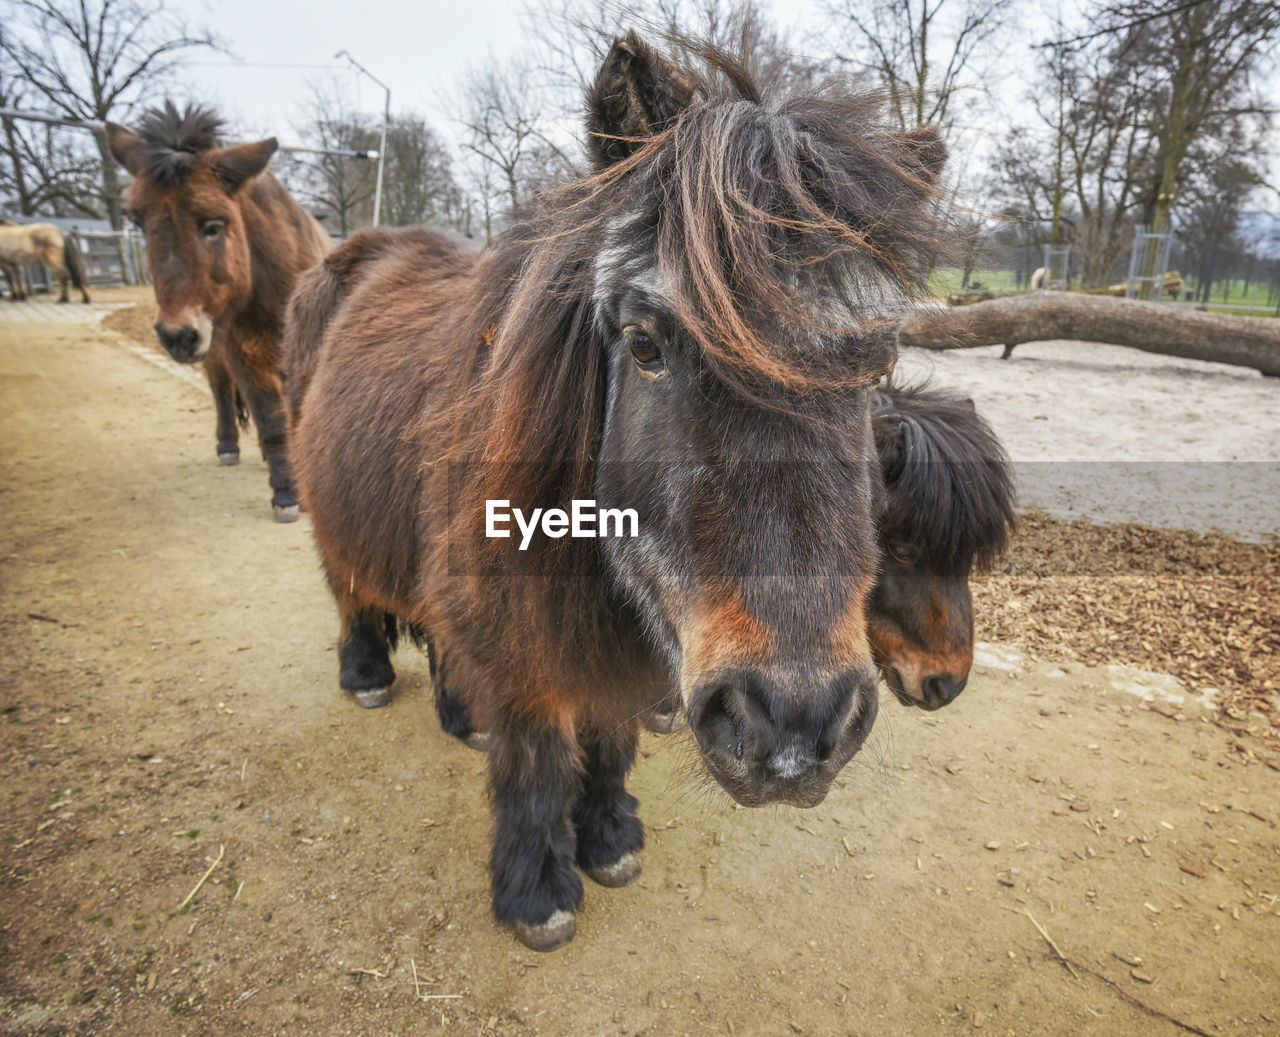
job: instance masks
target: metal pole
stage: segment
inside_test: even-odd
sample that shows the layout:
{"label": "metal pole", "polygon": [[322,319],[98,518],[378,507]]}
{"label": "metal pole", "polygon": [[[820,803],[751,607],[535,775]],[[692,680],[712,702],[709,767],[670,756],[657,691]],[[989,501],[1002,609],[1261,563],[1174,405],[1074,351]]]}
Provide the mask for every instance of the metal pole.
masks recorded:
{"label": "metal pole", "polygon": [[373,225],[376,229],[380,224],[380,210],[383,187],[387,131],[388,131],[390,104],[390,89],[384,87],[386,92],[383,121],[382,125],[376,181],[373,217]]}
{"label": "metal pole", "polygon": [[14,118],[54,125],[87,129],[100,133],[105,131],[105,123],[93,120],[84,120],[6,107],[0,109],[0,118],[8,119]]}
{"label": "metal pole", "polygon": [[382,124],[376,181],[373,217],[372,225],[377,228],[380,224],[380,210],[385,162],[386,140],[389,119],[391,91],[389,87],[360,64],[345,49],[335,53],[335,60],[344,57],[358,70],[384,89],[385,93],[384,115]]}

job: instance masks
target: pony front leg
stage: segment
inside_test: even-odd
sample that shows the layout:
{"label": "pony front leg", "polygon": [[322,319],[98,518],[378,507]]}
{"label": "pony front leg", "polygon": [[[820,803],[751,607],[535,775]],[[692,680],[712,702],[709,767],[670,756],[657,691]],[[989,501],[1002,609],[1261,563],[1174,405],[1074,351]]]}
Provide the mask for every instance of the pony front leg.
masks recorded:
{"label": "pony front leg", "polygon": [[633,722],[620,734],[608,739],[587,743],[585,747],[585,775],[580,796],[574,811],[574,825],[577,837],[577,864],[590,878],[604,886],[614,888],[627,885],[640,875],[641,867],[636,855],[644,846],[644,828],[636,812],[638,801],[625,789],[626,778],[634,762],[637,745],[637,729]]}
{"label": "pony front leg", "polygon": [[390,685],[395,681],[395,671],[390,659],[390,652],[394,645],[396,630],[396,621],[394,617],[378,609],[357,609],[343,615],[339,652],[341,689],[350,693],[358,704],[365,708],[377,708],[389,704],[391,697]]}
{"label": "pony front leg", "polygon": [[299,502],[287,446],[286,421],[282,395],[278,384],[273,378],[271,385],[246,378],[245,392],[246,400],[258,431],[261,448],[269,470],[269,482],[273,490],[272,499],[276,522],[295,522],[299,516]]}
{"label": "pony front leg", "polygon": [[217,420],[217,442],[216,451],[219,462],[225,466],[233,466],[239,463],[237,392],[231,375],[221,358],[211,353],[206,355],[203,366],[214,398]]}
{"label": "pony front leg", "polygon": [[584,886],[575,868],[575,835],[572,815],[583,785],[577,744],[560,731],[535,720],[506,718],[497,732],[489,757],[490,790],[495,822],[491,859],[492,905],[497,920],[513,925],[518,939],[531,950],[550,951],[570,942],[576,930],[573,912],[582,904]]}

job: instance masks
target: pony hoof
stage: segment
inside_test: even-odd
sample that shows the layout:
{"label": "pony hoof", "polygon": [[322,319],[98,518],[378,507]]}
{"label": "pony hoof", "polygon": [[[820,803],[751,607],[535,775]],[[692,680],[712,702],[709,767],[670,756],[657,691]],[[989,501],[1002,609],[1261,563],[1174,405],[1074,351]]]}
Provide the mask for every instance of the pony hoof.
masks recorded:
{"label": "pony hoof", "polygon": [[295,522],[299,519],[300,510],[299,505],[295,505],[289,506],[274,505],[275,521],[279,523],[290,523]]}
{"label": "pony hoof", "polygon": [[576,933],[576,924],[573,914],[568,911],[560,910],[553,913],[547,921],[537,925],[521,922],[514,923],[515,933],[521,943],[531,950],[543,952],[554,950],[570,942]]}
{"label": "pony hoof", "polygon": [[627,885],[640,876],[642,870],[641,865],[637,857],[633,853],[628,853],[614,863],[605,867],[583,869],[586,875],[599,885],[609,888],[619,888]]}
{"label": "pony hoof", "polygon": [[391,692],[389,687],[382,688],[353,690],[350,693],[358,705],[368,709],[384,707],[391,703]]}
{"label": "pony hoof", "polygon": [[644,722],[645,728],[651,732],[662,734],[667,734],[682,729],[687,725],[682,715],[677,711],[670,712],[654,712]]}
{"label": "pony hoof", "polygon": [[240,458],[238,452],[219,452],[217,456],[219,463],[224,466],[233,466],[238,465]]}
{"label": "pony hoof", "polygon": [[463,739],[465,745],[474,750],[482,752],[488,752],[493,743],[493,736],[488,732],[481,732],[473,731]]}

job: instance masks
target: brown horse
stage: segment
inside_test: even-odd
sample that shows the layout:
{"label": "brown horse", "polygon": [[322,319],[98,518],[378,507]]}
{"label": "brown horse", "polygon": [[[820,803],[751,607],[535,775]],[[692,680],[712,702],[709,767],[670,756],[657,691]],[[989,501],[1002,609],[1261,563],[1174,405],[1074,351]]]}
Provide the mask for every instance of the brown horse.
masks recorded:
{"label": "brown horse", "polygon": [[83,302],[87,304],[91,302],[87,289],[87,277],[82,258],[74,240],[65,234],[57,226],[47,223],[19,224],[0,220],[0,267],[9,283],[15,301],[25,300],[28,295],[23,267],[27,265],[44,264],[60,284],[60,303],[69,302],[69,282],[81,293]]}
{"label": "brown horse", "polygon": [[266,166],[277,147],[275,139],[223,147],[220,120],[210,110],[189,106],[181,112],[170,102],[145,114],[136,133],[112,122],[106,125],[111,153],[134,177],[127,199],[129,216],[146,234],[148,258],[159,312],[155,329],[162,346],[180,363],[203,361],[217,409],[217,455],[223,464],[238,463],[238,424],[251,414],[267,464],[276,521],[289,522],[298,518],[297,493],[287,450],[281,374],[282,328],[286,303],[300,275],[324,256],[332,244],[318,222],[297,204]]}
{"label": "brown horse", "polygon": [[[304,279],[291,305],[288,334],[293,445],[300,487],[342,619],[341,684],[376,704],[394,676],[388,655],[397,620],[433,647],[439,680],[464,697],[494,741],[488,760],[495,827],[491,859],[493,910],[530,948],[549,949],[570,940],[584,889],[574,865],[607,886],[636,878],[644,831],[626,786],[642,718],[676,687],[708,773],[740,803],[816,805],[867,736],[875,717],[877,672],[867,637],[865,606],[880,562],[875,528],[878,475],[869,423],[870,391],[893,360],[893,337],[884,333],[938,248],[933,189],[944,152],[934,132],[892,133],[872,100],[836,90],[766,100],[743,69],[713,54],[714,76],[676,68],[632,35],[614,42],[587,101],[594,172],[536,200],[524,218],[478,258],[452,239],[426,231],[359,233]],[[585,504],[636,521],[605,537],[565,536]],[[502,528],[502,508],[520,509],[520,531]]]}

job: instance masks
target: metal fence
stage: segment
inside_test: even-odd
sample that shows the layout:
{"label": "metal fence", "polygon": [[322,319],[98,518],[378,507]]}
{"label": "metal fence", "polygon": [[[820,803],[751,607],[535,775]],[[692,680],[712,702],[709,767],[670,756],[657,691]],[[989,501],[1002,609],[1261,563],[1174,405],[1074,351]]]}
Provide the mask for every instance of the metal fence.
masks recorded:
{"label": "metal fence", "polygon": [[[63,233],[75,241],[83,257],[88,283],[101,286],[149,284],[150,278],[145,256],[145,242],[141,234],[135,230],[121,231],[87,231],[74,228]],[[29,290],[34,293],[52,291],[56,283],[50,271],[43,265],[24,266]]]}
{"label": "metal fence", "polygon": [[1154,233],[1148,225],[1138,225],[1135,229],[1134,241],[1131,253],[1129,270],[1125,290],[1125,297],[1129,299],[1140,298],[1159,301],[1164,297],[1166,274],[1173,236],[1170,231]]}
{"label": "metal fence", "polygon": [[1056,246],[1046,243],[1044,247],[1044,264],[1045,276],[1041,287],[1052,290],[1066,291],[1070,283],[1071,246]]}

